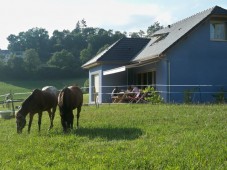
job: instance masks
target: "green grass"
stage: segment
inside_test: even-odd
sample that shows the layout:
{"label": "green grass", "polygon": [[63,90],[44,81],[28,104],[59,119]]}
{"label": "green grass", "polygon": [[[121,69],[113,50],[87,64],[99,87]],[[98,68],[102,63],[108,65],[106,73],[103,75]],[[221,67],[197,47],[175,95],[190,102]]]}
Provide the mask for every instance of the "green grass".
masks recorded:
{"label": "green grass", "polygon": [[[14,99],[24,99],[28,97],[29,93],[30,92],[35,89],[37,88],[40,89],[45,86],[54,86],[59,89],[66,87],[64,86],[77,85],[82,88],[85,81],[85,78],[78,78],[80,79],[75,79],[57,80],[53,80],[35,81],[30,81],[32,80],[24,81],[9,81],[1,82],[0,80],[0,101],[3,101],[5,97],[2,95],[4,95],[11,92],[11,93],[15,94],[14,97]],[[16,94],[18,93],[26,93],[24,94]],[[28,95],[27,93],[28,91]]]}
{"label": "green grass", "polygon": [[63,134],[58,109],[54,123],[54,128],[48,133],[49,119],[46,112],[43,115],[42,124],[40,133],[38,133],[37,120],[37,114],[34,118],[30,134],[27,134],[27,125],[20,136],[16,132],[15,118],[8,120],[0,119],[0,151],[1,155],[0,164],[0,169],[99,169],[115,169],[119,170],[124,169],[206,169],[225,169],[227,165],[227,105],[157,105],[123,104],[121,105],[102,105],[97,109],[93,106],[83,106],[80,121],[80,129],[74,129],[70,134]]}
{"label": "green grass", "polygon": [[59,89],[61,89],[65,87],[66,86],[73,85],[77,85],[81,87],[83,86],[85,79],[86,78],[81,78],[79,79],[72,79],[60,80],[56,80],[32,81],[31,80],[25,81],[9,81],[1,82],[0,80],[0,85],[1,89],[0,90],[0,94],[3,94],[8,93],[11,91],[14,93],[23,92],[27,92],[28,90],[32,90],[36,88],[38,88],[40,89],[45,86],[54,86]]}

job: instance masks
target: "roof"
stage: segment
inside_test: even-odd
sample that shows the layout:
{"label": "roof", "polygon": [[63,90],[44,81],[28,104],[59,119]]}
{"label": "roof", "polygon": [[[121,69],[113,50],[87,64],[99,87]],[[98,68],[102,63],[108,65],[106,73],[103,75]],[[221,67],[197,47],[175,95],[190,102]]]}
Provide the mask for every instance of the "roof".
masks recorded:
{"label": "roof", "polygon": [[137,62],[139,62],[154,59],[161,56],[162,55],[175,44],[183,37],[186,35],[195,28],[201,23],[208,18],[208,16],[217,14],[218,15],[227,15],[227,10],[217,6],[211,8],[180,21],[166,27],[154,33],[150,41],[141,53],[135,57],[132,61]]}
{"label": "roof", "polygon": [[165,54],[166,52],[183,38],[196,28],[202,23],[207,20],[208,17],[212,15],[219,15],[217,16],[223,15],[227,16],[227,10],[217,6],[206,10],[187,18],[175,23],[155,32],[150,39],[138,38],[123,38],[113,44],[108,48],[104,51],[97,55],[81,67],[85,68],[89,68],[102,63],[119,63],[127,65],[139,63],[147,63],[148,60],[155,61]]}
{"label": "roof", "polygon": [[103,63],[107,63],[128,64],[132,59],[136,57],[139,53],[146,45],[150,40],[151,39],[143,38],[122,38],[100,53],[86,63],[81,67],[85,68],[89,68],[95,65],[97,65]]}

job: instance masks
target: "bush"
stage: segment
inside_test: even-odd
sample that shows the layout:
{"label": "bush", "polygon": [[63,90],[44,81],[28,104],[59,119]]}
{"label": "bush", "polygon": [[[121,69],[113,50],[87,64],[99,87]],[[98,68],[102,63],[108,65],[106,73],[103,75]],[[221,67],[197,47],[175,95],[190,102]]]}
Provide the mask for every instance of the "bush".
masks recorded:
{"label": "bush", "polygon": [[194,90],[190,90],[188,89],[184,91],[184,102],[185,104],[189,104],[192,103],[192,98]]}
{"label": "bush", "polygon": [[215,94],[213,94],[214,99],[215,97],[215,102],[219,104],[225,103],[226,99],[225,98],[225,94],[226,92],[223,87],[222,89],[221,87],[220,91]]}
{"label": "bush", "polygon": [[164,102],[164,100],[160,95],[158,91],[156,91],[154,87],[149,87],[151,86],[147,87],[143,90],[143,92],[148,94],[145,98],[145,100],[153,104],[159,104]]}

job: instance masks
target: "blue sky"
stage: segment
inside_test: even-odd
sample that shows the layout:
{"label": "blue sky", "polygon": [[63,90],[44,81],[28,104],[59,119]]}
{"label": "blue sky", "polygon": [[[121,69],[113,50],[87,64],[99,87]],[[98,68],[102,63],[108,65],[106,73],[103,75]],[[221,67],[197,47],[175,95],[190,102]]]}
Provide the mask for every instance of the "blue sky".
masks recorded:
{"label": "blue sky", "polygon": [[1,0],[0,13],[0,19],[1,23],[0,30],[0,49],[6,49],[8,44],[7,38],[10,34],[14,34],[18,35],[18,33],[36,27],[44,28],[49,32],[50,37],[55,29],[61,31],[65,29],[71,30],[75,28],[77,21],[84,18],[87,22],[87,25],[93,27],[99,27],[107,30],[110,29],[117,31],[135,32],[141,30],[146,31],[146,29],[156,21],[159,21],[164,26],[171,24],[180,20],[217,5],[226,9],[227,9],[227,0],[191,0],[187,1],[177,0]]}

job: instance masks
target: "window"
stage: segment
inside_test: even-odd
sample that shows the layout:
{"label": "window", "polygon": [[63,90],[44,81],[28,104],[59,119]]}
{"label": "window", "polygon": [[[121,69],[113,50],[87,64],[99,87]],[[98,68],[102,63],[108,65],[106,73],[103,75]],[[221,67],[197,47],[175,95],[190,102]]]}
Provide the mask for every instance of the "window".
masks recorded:
{"label": "window", "polygon": [[213,40],[227,40],[227,23],[225,22],[212,22],[210,25],[210,39]]}
{"label": "window", "polygon": [[154,38],[153,37],[154,41],[150,46],[154,45],[159,42],[163,40],[167,37],[169,33],[165,33],[156,35],[153,36]]}
{"label": "window", "polygon": [[145,86],[144,86],[145,88],[148,84],[149,85],[155,86],[156,82],[156,71],[149,71],[151,72],[147,72],[139,73],[137,76],[137,84],[142,86],[141,87],[142,89],[144,84]]}

